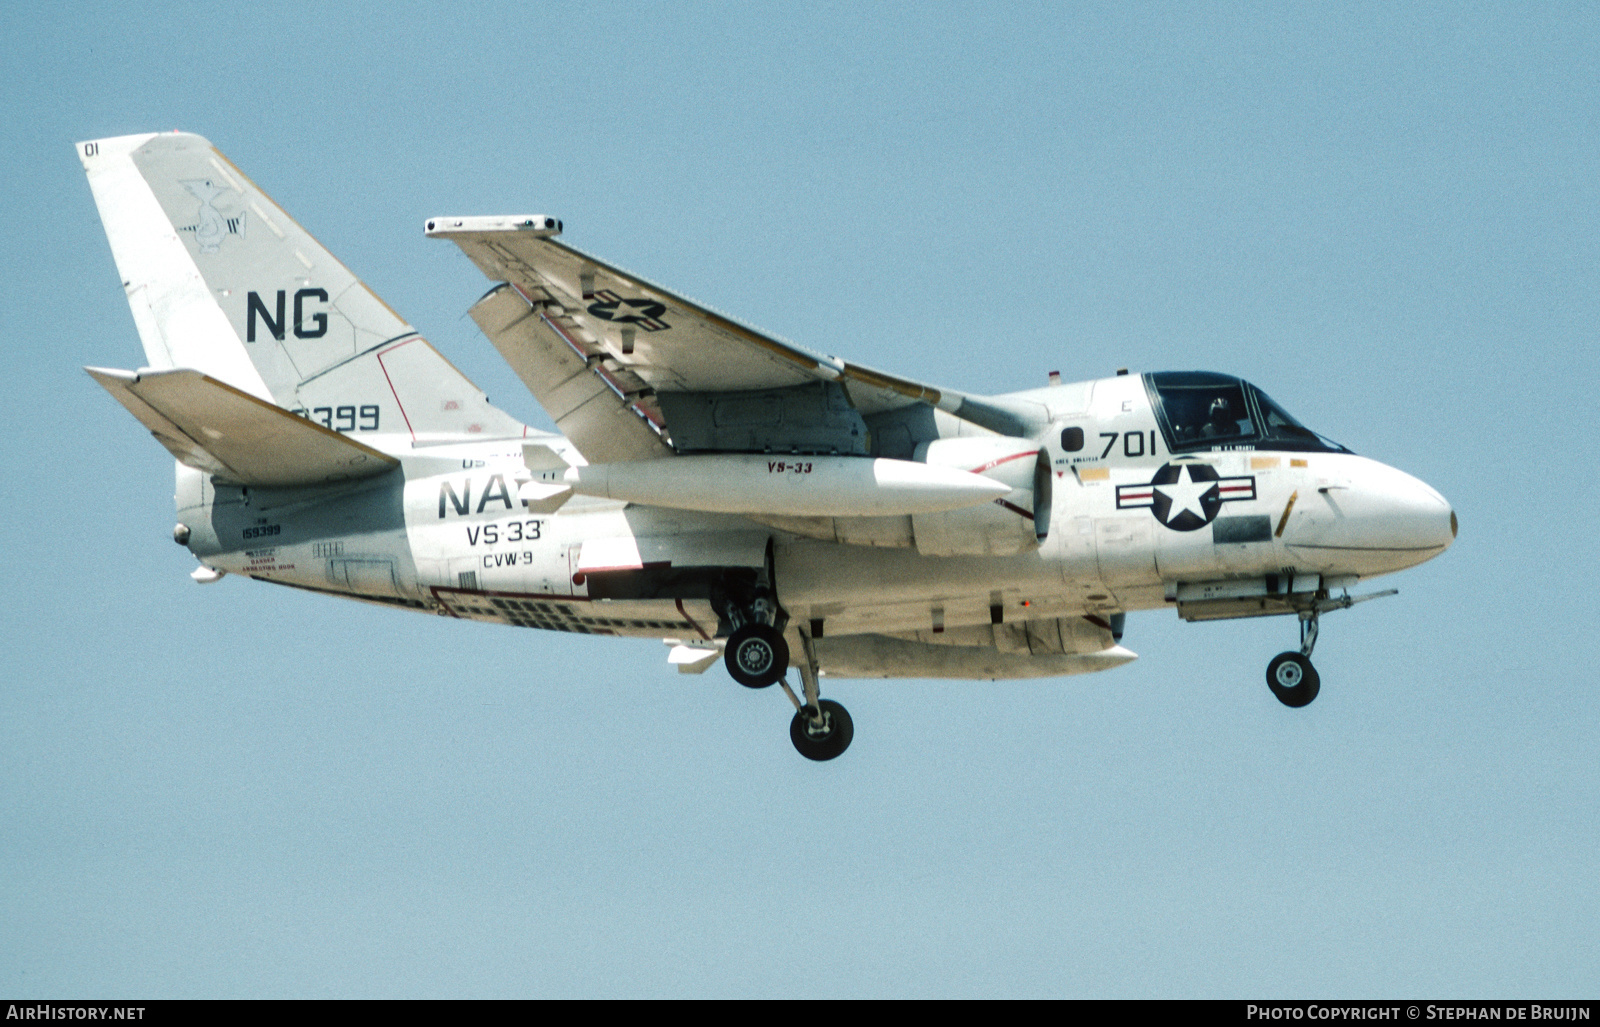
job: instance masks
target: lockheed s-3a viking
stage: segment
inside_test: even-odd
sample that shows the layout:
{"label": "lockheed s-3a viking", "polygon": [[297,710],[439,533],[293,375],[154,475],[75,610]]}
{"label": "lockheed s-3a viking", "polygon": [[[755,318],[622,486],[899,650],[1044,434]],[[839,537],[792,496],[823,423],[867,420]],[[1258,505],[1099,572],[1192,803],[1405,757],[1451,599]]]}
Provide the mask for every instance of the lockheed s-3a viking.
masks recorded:
{"label": "lockheed s-3a viking", "polygon": [[826,761],[846,750],[854,729],[845,708],[820,694],[823,678],[1027,678],[1106,671],[1136,658],[1120,644],[1127,611],[1170,608],[1189,621],[1282,614],[1298,620],[1300,646],[1270,660],[1266,684],[1284,705],[1305,706],[1320,690],[1311,657],[1321,615],[1388,592],[1351,594],[1358,582],[1415,565],[1445,551],[1457,532],[1451,505],[1420,479],[1351,452],[1305,427],[1255,385],[1227,374],[1186,371],[1123,375],[986,397],[956,392],[801,349],[560,242],[561,222],[546,216],[433,217],[424,234],[453,242],[494,284],[469,313],[561,430],[535,431],[490,405],[480,391],[204,138],[172,132],[77,144],[149,365],[136,371],[87,370],[176,456],[177,539],[199,559],[198,582],[232,574],[441,616],[587,634],[666,639],[678,670],[697,674],[719,661],[745,687],[780,685],[795,707],[790,738],[804,757]]}

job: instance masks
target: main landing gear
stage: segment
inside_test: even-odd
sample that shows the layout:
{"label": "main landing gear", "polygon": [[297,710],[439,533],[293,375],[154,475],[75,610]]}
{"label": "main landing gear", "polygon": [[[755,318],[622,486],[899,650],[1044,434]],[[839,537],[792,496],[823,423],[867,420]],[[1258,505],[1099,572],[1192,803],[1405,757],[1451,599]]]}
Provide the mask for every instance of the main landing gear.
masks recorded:
{"label": "main landing gear", "polygon": [[789,646],[779,631],[767,624],[751,623],[738,628],[729,638],[724,653],[725,664],[730,675],[740,684],[750,688],[764,688],[776,683],[784,676],[790,661]]}
{"label": "main landing gear", "polygon": [[796,710],[790,725],[790,738],[800,755],[815,761],[833,760],[847,749],[853,739],[853,723],[847,710],[836,701],[819,698],[818,665],[810,633],[802,629],[788,634],[799,641],[800,659],[795,661],[801,678],[804,702],[785,679],[792,662],[791,648],[785,632],[790,620],[775,599],[770,586],[770,553],[768,573],[740,597],[724,592],[712,600],[728,631],[723,660],[730,676],[741,685],[758,690],[779,683]]}
{"label": "main landing gear", "polygon": [[780,628],[772,624],[779,616],[778,609],[768,596],[760,593],[746,609],[728,609],[728,620],[739,622],[728,638],[724,652],[724,661],[729,674],[740,684],[750,688],[764,688],[776,683],[784,677],[790,662],[789,647]]}
{"label": "main landing gear", "polygon": [[805,701],[797,697],[787,681],[782,682],[782,687],[796,709],[790,728],[791,741],[802,756],[815,761],[831,760],[844,752],[853,740],[853,723],[847,710],[838,702],[819,698],[818,674],[812,639],[806,632],[800,631],[800,639],[803,657],[799,664]]}
{"label": "main landing gear", "polygon": [[849,747],[853,737],[853,723],[847,710],[837,701],[820,699],[817,666],[810,637],[803,631],[799,633],[803,655],[798,664],[804,695],[803,703],[784,678],[790,665],[791,650],[780,631],[767,624],[749,621],[729,635],[724,658],[731,677],[747,687],[760,688],[779,683],[796,709],[790,727],[791,739],[799,754],[815,761],[827,761],[839,756]]}
{"label": "main landing gear", "polygon": [[840,704],[832,700],[820,700],[819,705],[798,709],[791,721],[790,732],[792,743],[801,755],[815,761],[828,761],[843,753],[853,739],[853,724],[847,710]]}

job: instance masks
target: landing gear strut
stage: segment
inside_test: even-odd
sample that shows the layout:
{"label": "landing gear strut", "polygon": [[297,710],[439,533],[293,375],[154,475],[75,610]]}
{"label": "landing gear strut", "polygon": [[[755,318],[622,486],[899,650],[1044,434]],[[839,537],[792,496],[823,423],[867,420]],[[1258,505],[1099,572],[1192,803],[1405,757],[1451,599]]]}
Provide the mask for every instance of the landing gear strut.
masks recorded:
{"label": "landing gear strut", "polygon": [[791,741],[802,756],[818,762],[834,759],[847,749],[853,738],[853,723],[847,710],[836,701],[820,699],[817,666],[812,640],[808,634],[801,630],[800,637],[803,659],[798,663],[805,699],[803,704],[785,680],[781,686],[796,708],[790,729]]}
{"label": "landing gear strut", "polygon": [[[791,741],[802,756],[815,761],[832,760],[844,752],[853,739],[853,722],[842,704],[820,698],[818,663],[811,633],[802,628],[794,630],[775,593],[773,547],[769,540],[765,569],[742,582],[732,581],[713,592],[710,600],[720,619],[718,635],[726,634],[724,661],[731,678],[748,688],[763,688],[779,682],[796,710],[790,726]],[[785,678],[791,664],[791,640],[798,641],[798,667],[804,694],[803,703]],[[820,622],[813,622],[815,631],[820,634]]]}
{"label": "landing gear strut", "polygon": [[1321,589],[1307,599],[1295,601],[1300,623],[1301,646],[1299,652],[1289,651],[1281,653],[1270,661],[1266,671],[1267,683],[1274,696],[1285,705],[1294,708],[1304,707],[1316,698],[1320,689],[1320,679],[1310,659],[1318,638],[1320,613],[1349,608],[1356,604],[1397,594],[1397,590],[1390,589],[1352,597],[1347,590],[1339,596],[1330,596],[1328,590]]}
{"label": "landing gear strut", "polygon": [[1301,648],[1299,652],[1286,651],[1273,658],[1268,666],[1266,675],[1269,688],[1279,701],[1292,708],[1304,707],[1316,698],[1320,689],[1320,678],[1310,659],[1318,636],[1320,611],[1314,608],[1300,614]]}

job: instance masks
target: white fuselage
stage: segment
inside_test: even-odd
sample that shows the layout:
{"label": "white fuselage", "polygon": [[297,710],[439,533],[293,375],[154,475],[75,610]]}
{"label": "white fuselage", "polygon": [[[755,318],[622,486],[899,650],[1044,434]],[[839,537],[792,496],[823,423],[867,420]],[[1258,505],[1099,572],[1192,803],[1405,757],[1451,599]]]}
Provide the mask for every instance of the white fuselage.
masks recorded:
{"label": "white fuselage", "polygon": [[[1414,565],[1442,552],[1455,536],[1449,503],[1422,482],[1375,461],[1347,453],[1224,449],[1175,457],[1167,451],[1139,377],[1128,376],[1016,395],[1051,410],[1051,428],[1030,441],[1050,477],[1050,499],[1037,511],[1046,531],[1039,541],[1025,512],[1004,500],[927,517],[761,519],[577,496],[553,514],[532,514],[517,502],[519,483],[529,480],[520,438],[389,450],[401,463],[392,473],[343,486],[313,490],[250,490],[216,486],[198,471],[179,466],[179,518],[192,529],[188,546],[210,567],[267,580],[448,615],[601,634],[709,640],[719,620],[711,602],[672,577],[677,568],[770,568],[778,600],[789,615],[830,636],[870,634],[925,638],[988,630],[998,616],[1014,622],[1097,616],[1176,605],[1180,599],[1228,592],[1236,583],[1265,582],[1257,591],[1339,587]],[[1013,464],[961,468],[1018,481]],[[1063,425],[1081,429],[1084,443],[1072,452],[1063,449]],[[993,545],[997,522],[1016,544]],[[751,476],[774,473],[760,461],[747,461]],[[940,420],[954,434],[973,435],[972,427]],[[964,551],[962,539],[990,540]]]}

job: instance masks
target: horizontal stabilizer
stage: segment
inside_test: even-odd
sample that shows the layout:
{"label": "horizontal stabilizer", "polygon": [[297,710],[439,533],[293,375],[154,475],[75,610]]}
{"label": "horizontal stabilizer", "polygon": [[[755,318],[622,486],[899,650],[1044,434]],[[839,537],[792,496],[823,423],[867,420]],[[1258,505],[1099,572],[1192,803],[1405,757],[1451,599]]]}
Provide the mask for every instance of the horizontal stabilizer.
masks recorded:
{"label": "horizontal stabilizer", "polygon": [[524,464],[538,479],[522,484],[518,494],[519,501],[532,513],[553,514],[574,495],[572,486],[561,482],[562,474],[571,466],[565,457],[547,443],[531,442],[523,444]]}
{"label": "horizontal stabilizer", "polygon": [[86,371],[132,413],[181,462],[235,484],[262,487],[310,486],[371,476],[397,466],[397,459],[190,368],[136,372],[86,367]]}

